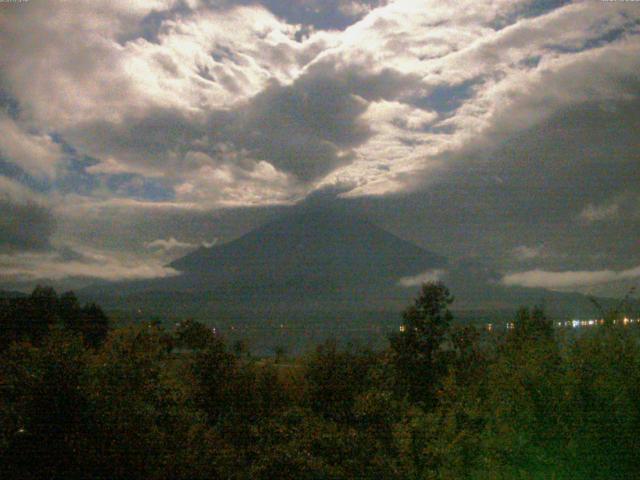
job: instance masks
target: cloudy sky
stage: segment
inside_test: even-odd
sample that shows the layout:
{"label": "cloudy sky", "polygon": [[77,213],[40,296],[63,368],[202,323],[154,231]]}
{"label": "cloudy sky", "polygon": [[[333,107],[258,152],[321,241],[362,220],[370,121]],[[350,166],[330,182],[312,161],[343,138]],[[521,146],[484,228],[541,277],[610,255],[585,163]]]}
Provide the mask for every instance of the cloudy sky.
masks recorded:
{"label": "cloudy sky", "polygon": [[324,202],[362,213],[391,232],[452,259],[477,258],[500,271],[506,284],[601,291],[640,280],[640,1],[497,0],[418,1],[350,0],[96,0],[30,1],[0,2],[0,285],[28,287],[41,280],[148,278],[173,274],[165,263],[199,246],[227,241],[297,205]]}

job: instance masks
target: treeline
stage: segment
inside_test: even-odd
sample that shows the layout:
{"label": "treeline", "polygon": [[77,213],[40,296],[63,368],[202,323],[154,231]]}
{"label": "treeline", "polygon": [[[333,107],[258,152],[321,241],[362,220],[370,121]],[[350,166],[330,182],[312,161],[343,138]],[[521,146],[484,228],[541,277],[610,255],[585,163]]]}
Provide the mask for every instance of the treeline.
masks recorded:
{"label": "treeline", "polygon": [[[93,333],[106,324],[73,301],[76,321],[69,321],[61,295],[34,293],[29,300],[2,302],[3,332],[10,332],[10,341],[3,340],[0,355],[0,478],[103,479],[584,479],[640,478],[640,345],[636,327],[614,324],[615,311],[603,326],[577,336],[563,337],[539,309],[521,309],[508,332],[491,333],[468,326],[456,328],[449,308],[452,298],[441,283],[425,284],[413,304],[404,313],[403,331],[391,336],[388,349],[376,352],[357,347],[341,348],[329,341],[307,355],[287,362],[251,358],[243,348],[228,349],[223,340],[202,324],[188,320],[171,332],[152,324],[111,329],[98,341]],[[19,310],[30,328],[15,327]],[[9,329],[3,323],[9,318],[14,323]],[[34,325],[36,334],[24,333]]]}
{"label": "treeline", "polygon": [[37,286],[30,295],[23,297],[17,296],[0,298],[0,349],[4,349],[13,342],[29,342],[35,345],[39,345],[44,337],[48,335],[52,328],[58,327],[80,334],[86,343],[95,347],[101,344],[105,339],[109,329],[109,321],[102,309],[94,303],[81,306],[75,294],[70,291],[59,296],[52,287]]}

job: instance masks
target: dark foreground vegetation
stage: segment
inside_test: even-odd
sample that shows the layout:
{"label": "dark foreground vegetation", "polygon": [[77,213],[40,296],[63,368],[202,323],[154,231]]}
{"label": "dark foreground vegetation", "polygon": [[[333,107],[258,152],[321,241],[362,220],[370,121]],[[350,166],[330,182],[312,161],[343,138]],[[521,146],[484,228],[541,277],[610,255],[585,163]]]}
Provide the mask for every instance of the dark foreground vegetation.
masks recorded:
{"label": "dark foreground vegetation", "polygon": [[448,308],[452,300],[443,284],[427,284],[404,314],[403,331],[391,336],[387,350],[375,352],[356,347],[341,349],[329,341],[304,357],[288,359],[278,350],[276,359],[253,359],[240,342],[230,348],[206,326],[188,320],[171,332],[151,323],[109,330],[106,317],[96,305],[80,306],[72,293],[58,296],[50,289],[38,288],[29,298],[0,300],[0,479],[107,479],[610,479],[640,478],[640,344],[636,325],[623,326],[613,311],[603,325],[578,335],[555,329],[540,309],[519,311],[512,330],[491,333],[468,326],[456,327]]}

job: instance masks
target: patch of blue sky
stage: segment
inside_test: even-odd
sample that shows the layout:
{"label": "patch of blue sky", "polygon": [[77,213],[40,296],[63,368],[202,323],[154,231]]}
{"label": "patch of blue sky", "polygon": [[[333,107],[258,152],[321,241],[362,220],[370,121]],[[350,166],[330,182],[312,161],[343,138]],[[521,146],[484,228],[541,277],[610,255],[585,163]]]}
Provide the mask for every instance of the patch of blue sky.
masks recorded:
{"label": "patch of blue sky", "polygon": [[91,173],[87,170],[92,166],[98,164],[99,160],[81,153],[72,145],[66,142],[60,134],[55,133],[50,136],[61,148],[65,155],[64,167],[51,186],[61,193],[70,193],[88,196],[99,190],[106,190],[111,192],[116,196],[133,198],[141,200],[157,201],[172,200],[175,196],[173,191],[158,180],[146,178],[140,174],[126,173],[117,174]]}
{"label": "patch of blue sky", "polygon": [[502,16],[495,20],[491,25],[492,28],[499,30],[508,26],[523,18],[531,18],[543,15],[573,2],[570,0],[534,0],[512,11],[507,15]]}
{"label": "patch of blue sky", "polygon": [[627,28],[620,27],[610,30],[603,34],[596,37],[585,40],[585,42],[581,44],[568,45],[554,44],[546,45],[546,48],[559,53],[576,53],[600,47],[602,46],[616,41],[623,37],[628,32]]}
{"label": "patch of blue sky", "polygon": [[0,176],[6,177],[24,185],[37,192],[42,193],[46,193],[51,191],[53,187],[53,183],[45,177],[35,177],[27,172],[19,166],[7,160],[0,155]]}
{"label": "patch of blue sky", "polygon": [[53,133],[49,134],[53,141],[59,145],[65,157],[62,168],[59,172],[52,186],[61,193],[73,193],[83,195],[89,195],[100,186],[100,182],[96,175],[90,174],[86,169],[99,163],[98,160],[80,153],[76,148],[64,140],[60,133]]}
{"label": "patch of blue sky", "polygon": [[61,134],[57,132],[51,132],[49,135],[53,142],[54,142],[59,145],[60,145],[64,152],[75,153],[78,151],[71,145],[66,142]]}
{"label": "patch of blue sky", "polygon": [[100,187],[101,183],[99,175],[89,173],[85,170],[98,162],[90,157],[71,157],[67,159],[64,174],[57,176],[55,183],[55,188],[62,193],[73,193],[81,195],[89,195]]}
{"label": "patch of blue sky", "polygon": [[116,195],[121,197],[132,198],[137,200],[156,201],[167,201],[175,199],[175,192],[161,181],[156,179],[145,177],[138,174],[126,173],[110,175],[104,177],[105,186]]}
{"label": "patch of blue sky", "polygon": [[[307,2],[301,2],[298,0],[262,0],[260,3],[267,8],[277,16],[284,19],[290,24],[313,25],[316,29],[325,30],[343,30],[357,21],[365,14],[349,14],[344,8],[340,8],[341,4],[340,0],[318,0]],[[378,0],[366,0],[361,4],[365,4],[375,7],[385,2]]]}
{"label": "patch of blue sky", "polygon": [[455,125],[449,124],[444,125],[438,124],[428,127],[428,131],[431,133],[435,134],[450,135],[454,133],[455,133],[456,129]]}
{"label": "patch of blue sky", "polygon": [[122,45],[138,38],[142,38],[151,43],[158,43],[163,23],[189,13],[191,10],[186,1],[180,0],[172,8],[163,11],[153,10],[140,21],[137,31],[129,32],[125,35],[121,36],[116,40]]}
{"label": "patch of blue sky", "polygon": [[215,62],[220,63],[224,62],[226,60],[230,60],[235,63],[237,63],[236,56],[232,50],[228,47],[221,45],[216,45],[215,50],[211,54],[211,56]]}
{"label": "patch of blue sky", "polygon": [[543,15],[568,4],[572,3],[572,0],[534,0],[526,5],[522,13],[522,17],[528,18]]}
{"label": "patch of blue sky", "polygon": [[527,68],[534,68],[538,66],[543,56],[539,55],[535,55],[526,58],[520,61],[519,64],[520,65]]}
{"label": "patch of blue sky", "polygon": [[18,101],[6,91],[0,87],[0,110],[4,111],[8,116],[15,120],[17,119],[20,113],[20,107]]}
{"label": "patch of blue sky", "polygon": [[142,175],[130,173],[109,174],[99,173],[95,174],[89,173],[86,169],[97,162],[88,156],[80,159],[69,159],[65,173],[57,178],[54,184],[56,190],[62,193],[70,193],[89,196],[97,191],[108,192],[114,196],[149,201],[167,201],[175,198],[174,190],[164,185],[160,180],[146,178]]}
{"label": "patch of blue sky", "polygon": [[444,85],[434,88],[429,95],[415,99],[409,103],[415,106],[424,109],[433,110],[442,115],[446,115],[451,113],[458,109],[463,103],[474,95],[474,88],[482,81],[477,79],[473,79],[454,85]]}

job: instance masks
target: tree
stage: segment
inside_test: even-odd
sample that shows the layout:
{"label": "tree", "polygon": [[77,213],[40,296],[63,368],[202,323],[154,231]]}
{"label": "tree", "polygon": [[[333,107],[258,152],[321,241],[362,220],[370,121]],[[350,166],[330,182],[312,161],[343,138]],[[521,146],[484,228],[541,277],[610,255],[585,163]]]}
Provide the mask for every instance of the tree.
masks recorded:
{"label": "tree", "polygon": [[93,351],[82,386],[88,402],[91,422],[85,427],[83,451],[83,460],[87,474],[85,478],[136,479],[163,478],[159,474],[171,466],[177,439],[182,438],[179,419],[182,405],[179,401],[182,395],[167,379],[168,354],[163,340],[164,332],[153,324],[142,324],[116,329],[108,338],[100,350]]}
{"label": "tree", "polygon": [[70,291],[58,296],[53,288],[37,286],[30,296],[23,298],[7,299],[0,303],[0,350],[5,349],[12,341],[28,341],[35,345],[39,345],[55,325],[62,325],[68,331],[81,334],[87,344],[95,347],[101,344],[105,339],[109,329],[109,319],[100,307],[94,303],[81,307],[75,294]]}
{"label": "tree", "polygon": [[179,324],[175,332],[175,342],[177,347],[198,350],[204,349],[208,346],[215,342],[215,336],[211,329],[201,323],[191,319],[187,319]]}
{"label": "tree", "polygon": [[87,344],[96,347],[102,344],[106,338],[109,330],[109,320],[101,307],[93,303],[86,306],[82,309],[82,318],[80,326],[80,332],[83,336]]}
{"label": "tree", "polygon": [[562,411],[566,430],[572,433],[572,440],[566,444],[571,445],[572,467],[584,474],[580,478],[637,478],[640,471],[640,456],[638,456],[640,423],[640,341],[638,329],[619,323],[607,325],[607,317],[612,318],[615,312],[605,316],[605,326],[583,331],[570,346],[566,363],[566,388],[563,396],[566,406]]}
{"label": "tree", "polygon": [[58,310],[60,317],[65,327],[70,330],[78,332],[81,330],[82,317],[83,315],[81,306],[74,292],[70,291],[64,293],[59,297]]}
{"label": "tree", "polygon": [[339,350],[334,340],[329,340],[317,347],[315,352],[309,359],[306,366],[305,377],[308,388],[308,395],[311,408],[317,413],[328,419],[339,422],[351,422],[355,421],[354,406],[356,397],[367,389],[368,379],[368,374],[374,364],[374,357],[372,353],[364,351]]}
{"label": "tree", "polygon": [[0,478],[79,478],[81,459],[77,453],[79,444],[87,434],[86,399],[81,388],[82,379],[86,371],[86,358],[85,349],[79,336],[57,328],[48,336],[43,338],[41,346],[35,347],[29,343],[13,343],[0,358]]}
{"label": "tree", "polygon": [[13,320],[19,325],[20,337],[28,339],[35,343],[40,343],[43,338],[48,334],[49,328],[58,322],[58,298],[54,289],[50,287],[45,287],[38,285],[33,291],[29,298],[25,300],[18,299],[19,308],[15,319]]}
{"label": "tree", "polygon": [[226,345],[219,339],[215,339],[194,357],[191,368],[194,379],[194,391],[193,395],[195,404],[207,414],[209,424],[216,425],[229,411],[229,407],[234,399],[234,395],[230,386],[237,375],[238,366],[235,356],[227,351]]}
{"label": "tree", "polygon": [[547,318],[541,307],[534,307],[531,311],[527,308],[520,308],[517,312],[512,331],[509,336],[509,340],[516,343],[545,341],[552,341],[554,333],[552,321]]}
{"label": "tree", "polygon": [[277,345],[274,349],[275,359],[275,363],[278,364],[283,363],[286,358],[286,356],[287,350],[285,346],[281,345]]}
{"label": "tree", "polygon": [[395,364],[400,391],[409,395],[410,401],[423,403],[428,406],[434,403],[437,384],[446,372],[446,367],[442,357],[441,347],[446,338],[453,317],[448,307],[454,301],[448,289],[442,282],[430,282],[422,285],[420,295],[415,299],[414,304],[408,307],[403,314],[404,321],[400,333],[391,337],[391,346],[395,359]]}

